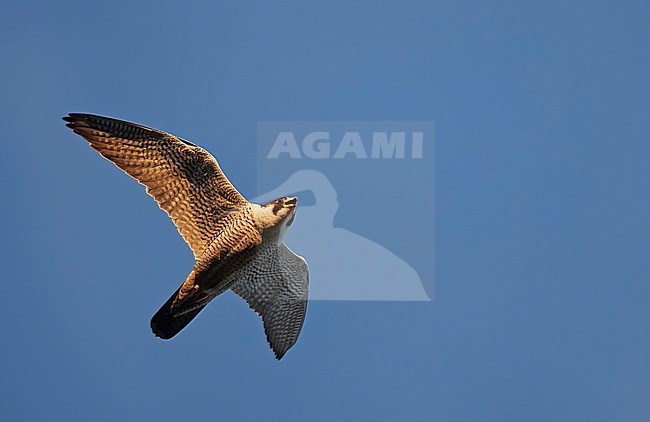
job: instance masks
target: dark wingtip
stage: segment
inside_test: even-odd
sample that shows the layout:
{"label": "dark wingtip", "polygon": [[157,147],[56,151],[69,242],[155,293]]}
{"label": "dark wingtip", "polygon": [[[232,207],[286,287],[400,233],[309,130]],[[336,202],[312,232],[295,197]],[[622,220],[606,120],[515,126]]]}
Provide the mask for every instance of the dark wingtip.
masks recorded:
{"label": "dark wingtip", "polygon": [[67,121],[66,126],[70,128],[73,128],[78,120],[73,117],[71,113],[70,115],[66,116],[65,116],[61,119],[64,120],[66,123]]}
{"label": "dark wingtip", "polygon": [[[100,132],[120,138],[124,138],[133,140],[154,139],[160,139],[169,135],[164,132],[138,124],[114,118],[84,113],[69,113],[68,115],[61,118],[68,123],[68,127],[73,128],[83,127],[92,129],[93,131]],[[192,145],[188,142],[180,140]]]}
{"label": "dark wingtip", "polygon": [[284,356],[289,349],[290,348],[273,348],[272,346],[272,349],[275,355],[276,360],[280,361]]}
{"label": "dark wingtip", "polygon": [[78,113],[69,113],[68,116],[61,117],[65,122],[69,122],[65,125],[69,128],[73,129],[82,125],[87,125],[86,121],[89,115]]}
{"label": "dark wingtip", "polygon": [[84,117],[89,116],[89,115],[81,113],[68,113],[68,115],[61,118],[65,121],[68,122],[72,122],[79,121],[84,119]]}

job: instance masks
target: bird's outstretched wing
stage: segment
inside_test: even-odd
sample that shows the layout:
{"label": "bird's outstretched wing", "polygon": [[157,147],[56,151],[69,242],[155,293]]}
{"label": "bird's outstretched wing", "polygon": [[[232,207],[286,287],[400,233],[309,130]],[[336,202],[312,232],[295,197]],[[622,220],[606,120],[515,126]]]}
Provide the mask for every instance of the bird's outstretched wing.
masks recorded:
{"label": "bird's outstretched wing", "polygon": [[86,139],[92,148],[146,187],[147,192],[172,219],[178,230],[197,258],[201,255],[214,235],[214,228],[219,220],[231,210],[248,203],[231,184],[221,170],[215,158],[203,149],[189,142],[170,134],[140,125],[110,118],[87,114],[72,113],[63,118],[74,132]]}
{"label": "bird's outstretched wing", "polygon": [[295,344],[303,325],[306,311],[308,295],[308,268],[304,259],[294,253],[283,244],[267,246],[257,257],[253,266],[242,279],[236,282],[230,289],[244,299],[253,310],[262,318],[267,339],[278,360]]}

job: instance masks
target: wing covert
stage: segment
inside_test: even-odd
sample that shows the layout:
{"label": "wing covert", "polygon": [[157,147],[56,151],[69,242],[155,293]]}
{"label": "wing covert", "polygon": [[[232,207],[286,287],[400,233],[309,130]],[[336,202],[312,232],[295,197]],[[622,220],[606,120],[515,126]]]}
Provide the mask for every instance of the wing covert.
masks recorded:
{"label": "wing covert", "polygon": [[236,190],[223,173],[214,157],[203,149],[189,142],[170,134],[133,123],[105,117],[87,114],[72,113],[63,118],[74,132],[87,140],[90,146],[145,187],[147,192],[172,219],[178,230],[197,258],[201,255],[214,235],[214,229],[221,218],[231,210],[248,203],[241,194]]}

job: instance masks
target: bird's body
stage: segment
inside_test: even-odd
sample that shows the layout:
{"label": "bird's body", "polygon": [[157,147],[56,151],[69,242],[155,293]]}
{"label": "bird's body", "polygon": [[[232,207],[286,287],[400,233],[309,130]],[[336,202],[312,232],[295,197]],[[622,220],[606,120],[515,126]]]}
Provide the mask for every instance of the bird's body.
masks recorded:
{"label": "bird's body", "polygon": [[152,318],[151,325],[154,334],[164,339],[172,338],[179,332],[214,298],[230,288],[241,297],[263,318],[267,338],[278,359],[295,343],[304,321],[308,291],[308,270],[305,261],[287,248],[283,241],[284,234],[295,218],[297,198],[283,197],[262,205],[250,203],[232,186],[213,157],[200,147],[172,135],[136,124],[94,115],[73,113],[63,119],[73,131],[86,139],[95,150],[146,187],[147,191],[173,220],[179,232],[193,251],[196,261],[192,271],[178,289]]}

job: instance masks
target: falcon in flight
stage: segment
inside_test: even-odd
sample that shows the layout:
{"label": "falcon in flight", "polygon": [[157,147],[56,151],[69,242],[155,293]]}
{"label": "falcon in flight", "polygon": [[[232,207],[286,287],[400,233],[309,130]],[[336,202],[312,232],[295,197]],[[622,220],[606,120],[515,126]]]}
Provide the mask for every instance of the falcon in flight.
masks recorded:
{"label": "falcon in flight", "polygon": [[173,135],[137,124],[96,115],[72,113],[63,118],[74,132],[87,140],[91,147],[145,187],[147,192],[172,219],[180,234],[192,250],[196,261],[187,278],[153,317],[150,325],[154,334],[163,339],[170,339],[182,330],[213,298],[230,289],[245,300],[251,308],[262,318],[267,339],[278,360],[295,344],[304,322],[308,295],[308,268],[304,259],[291,251],[283,242],[284,234],[295,219],[297,197],[283,197],[261,205],[248,202],[231,184],[212,155],[200,147]]}

